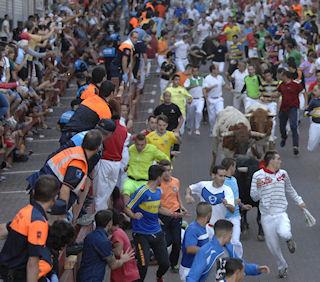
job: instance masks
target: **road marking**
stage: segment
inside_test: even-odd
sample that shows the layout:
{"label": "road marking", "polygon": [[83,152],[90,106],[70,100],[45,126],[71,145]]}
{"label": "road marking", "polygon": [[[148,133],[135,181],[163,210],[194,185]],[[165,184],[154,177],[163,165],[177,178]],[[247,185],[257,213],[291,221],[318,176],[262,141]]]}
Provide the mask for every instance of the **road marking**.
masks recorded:
{"label": "road marking", "polygon": [[40,170],[27,170],[25,171],[10,171],[4,172],[0,175],[7,175],[22,174],[33,173],[38,171]]}
{"label": "road marking", "polygon": [[1,191],[0,194],[14,194],[21,193],[28,194],[28,191],[24,190],[18,190],[14,191]]}
{"label": "road marking", "polygon": [[57,142],[60,140],[58,139],[38,139],[29,141],[27,141],[31,143],[36,142]]}

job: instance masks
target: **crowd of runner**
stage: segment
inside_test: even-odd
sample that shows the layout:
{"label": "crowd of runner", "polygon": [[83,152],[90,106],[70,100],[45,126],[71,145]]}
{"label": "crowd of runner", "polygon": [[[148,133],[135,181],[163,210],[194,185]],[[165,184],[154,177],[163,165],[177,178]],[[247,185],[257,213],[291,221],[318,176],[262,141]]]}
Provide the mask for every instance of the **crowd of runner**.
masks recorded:
{"label": "crowd of runner", "polygon": [[[269,141],[284,148],[290,130],[292,135],[293,155],[299,155],[299,128],[301,119],[308,117],[310,124],[307,150],[317,150],[320,142],[320,35],[318,29],[317,1],[224,1],[188,0],[118,1],[114,0],[68,1],[55,1],[50,14],[30,16],[26,22],[11,30],[7,15],[1,25],[0,60],[0,142],[2,159],[1,170],[11,169],[14,162],[26,162],[33,152],[27,150],[26,141],[44,137],[40,129],[48,129],[46,121],[71,83],[78,84],[69,108],[57,121],[61,132],[60,147],[51,151],[41,169],[27,178],[30,204],[20,210],[10,222],[0,225],[0,237],[6,240],[0,255],[0,276],[5,281],[59,281],[58,253],[66,246],[73,244],[76,230],[71,223],[83,225],[93,222],[83,207],[78,220],[73,210],[90,182],[91,187],[84,206],[95,206],[94,230],[86,236],[78,251],[83,252],[77,277],[78,281],[144,281],[151,261],[158,265],[156,280],[162,282],[168,269],[183,281],[242,281],[245,275],[257,275],[270,272],[268,265],[247,264],[240,239],[240,212],[252,208],[249,204],[241,201],[235,173],[237,161],[227,157],[210,169],[212,180],[194,183],[181,193],[179,179],[171,174],[185,134],[202,136],[202,122],[209,122],[209,137],[214,137],[214,129],[218,115],[225,108],[224,95],[232,95],[232,106],[246,115],[254,106],[269,110],[273,124]],[[263,163],[252,179],[251,198],[260,202],[261,220],[267,246],[277,262],[279,279],[287,276],[288,266],[281,252],[279,237],[285,239],[290,253],[296,252],[287,212],[286,192],[303,211],[306,205],[292,186],[287,171],[280,169],[281,159],[277,152],[269,151],[259,160]],[[143,94],[145,83],[148,79],[158,83],[157,94],[160,102],[148,118],[146,128],[140,132],[133,132],[134,105]],[[190,215],[191,206],[183,204],[182,194],[187,204],[195,202],[194,194],[201,199],[196,208],[196,219],[187,226],[183,218]],[[278,121],[281,136],[276,136]]]}

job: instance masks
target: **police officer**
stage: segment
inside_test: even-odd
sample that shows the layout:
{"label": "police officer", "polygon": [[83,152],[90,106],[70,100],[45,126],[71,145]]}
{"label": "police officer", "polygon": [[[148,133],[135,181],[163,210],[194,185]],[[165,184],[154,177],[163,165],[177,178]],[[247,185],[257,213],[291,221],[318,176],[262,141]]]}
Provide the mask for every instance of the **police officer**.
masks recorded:
{"label": "police officer", "polygon": [[48,225],[46,212],[54,205],[56,197],[59,191],[59,183],[55,177],[49,175],[45,175],[38,178],[34,186],[34,193],[32,202],[20,210],[14,218],[11,223],[6,226],[9,232],[6,241],[0,253],[0,277],[6,282],[20,282],[27,281],[33,282],[38,281],[39,273],[39,261],[45,247],[48,234]]}
{"label": "police officer", "polygon": [[110,108],[108,104],[108,97],[112,95],[115,88],[111,81],[105,81],[101,84],[98,95],[94,95],[84,100],[69,121],[65,126],[59,141],[61,145],[65,144],[69,139],[77,133],[95,128],[98,122],[102,119],[111,119],[111,112]]}
{"label": "police officer", "polygon": [[34,184],[40,175],[48,174],[53,175],[60,181],[60,188],[59,197],[51,211],[51,214],[60,215],[66,214],[67,210],[71,207],[76,200],[78,192],[84,189],[85,181],[88,174],[88,162],[100,149],[102,142],[102,134],[97,130],[90,130],[85,136],[82,145],[65,149],[48,159],[44,166],[40,170],[40,171],[33,174],[27,178],[29,185],[27,189],[30,190],[31,198],[33,197]]}

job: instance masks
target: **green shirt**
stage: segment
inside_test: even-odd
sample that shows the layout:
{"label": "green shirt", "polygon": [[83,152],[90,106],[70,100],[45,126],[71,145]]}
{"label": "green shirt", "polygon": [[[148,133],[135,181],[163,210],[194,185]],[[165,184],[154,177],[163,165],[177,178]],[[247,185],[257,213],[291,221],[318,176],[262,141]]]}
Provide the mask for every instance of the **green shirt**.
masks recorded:
{"label": "green shirt", "polygon": [[297,67],[299,67],[301,63],[302,56],[301,56],[300,52],[294,49],[293,48],[289,54],[288,52],[287,58],[287,62],[289,58],[292,57],[293,57],[293,58],[295,62]]}
{"label": "green shirt", "polygon": [[247,96],[250,98],[255,99],[259,98],[260,93],[259,92],[260,80],[258,76],[257,75],[251,76],[247,75],[244,79],[245,84],[247,93]]}
{"label": "green shirt", "polygon": [[139,179],[143,179],[148,180],[148,170],[150,166],[155,162],[153,161],[160,161],[164,159],[170,160],[168,156],[157,148],[157,147],[151,144],[147,144],[143,151],[139,153],[136,148],[135,144],[134,144],[129,147],[129,159],[127,175],[137,180]]}

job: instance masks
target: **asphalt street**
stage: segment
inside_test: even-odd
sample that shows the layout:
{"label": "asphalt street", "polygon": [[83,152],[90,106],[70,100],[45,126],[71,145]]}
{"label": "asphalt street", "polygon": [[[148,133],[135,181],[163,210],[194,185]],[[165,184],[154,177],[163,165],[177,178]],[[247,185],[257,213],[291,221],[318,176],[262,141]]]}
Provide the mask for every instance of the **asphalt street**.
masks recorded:
{"label": "asphalt street", "polygon": [[[66,111],[75,92],[75,85],[71,86],[66,95],[61,100],[61,106],[55,108],[53,113],[49,116],[47,122],[51,129],[41,130],[45,137],[28,142],[28,149],[35,151],[27,163],[16,163],[13,168],[2,173],[8,179],[0,184],[0,222],[6,222],[12,219],[16,212],[27,203],[28,198],[25,192],[26,183],[25,178],[34,171],[40,168],[46,159],[47,155],[58,147],[59,132],[56,128],[57,121],[62,112]],[[283,166],[288,172],[295,188],[304,199],[311,213],[318,219],[320,215],[319,203],[320,195],[319,183],[320,179],[319,166],[319,149],[312,153],[306,151],[309,122],[307,118],[303,118],[300,127],[300,153],[298,157],[293,156],[291,142],[289,138],[285,148],[278,149],[283,160]],[[283,253],[289,265],[289,277],[284,281],[297,282],[309,282],[320,281],[317,275],[320,271],[319,256],[319,244],[319,224],[312,228],[306,227],[302,212],[289,200],[288,214],[291,220],[293,234],[297,244],[296,254],[290,254],[283,243]],[[211,161],[211,145],[212,141],[209,137],[209,130],[207,125],[203,125],[201,129],[201,136],[184,136],[180,154],[174,162],[174,175],[181,180],[181,194],[183,198],[185,189],[190,184],[210,179],[209,168]],[[256,238],[257,232],[257,226],[255,222],[256,211],[251,211],[249,215],[250,230],[246,238],[242,238],[244,247],[244,257],[247,261],[270,265],[271,274],[245,279],[245,281],[278,281],[275,263],[264,242],[258,242]],[[157,104],[159,100],[159,79],[153,74],[146,82],[145,92],[140,100],[135,126],[136,132],[145,127],[145,119]],[[180,281],[178,274],[167,273],[164,279],[171,282]],[[155,267],[150,267],[146,281],[155,281]],[[195,204],[186,206],[193,215],[185,220],[193,221]],[[231,93],[225,93],[225,105],[231,105]]]}

